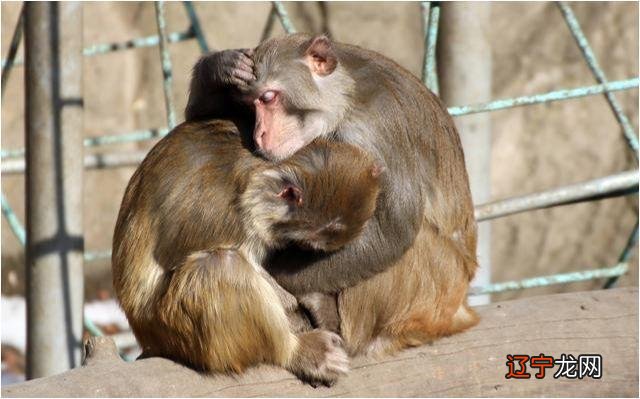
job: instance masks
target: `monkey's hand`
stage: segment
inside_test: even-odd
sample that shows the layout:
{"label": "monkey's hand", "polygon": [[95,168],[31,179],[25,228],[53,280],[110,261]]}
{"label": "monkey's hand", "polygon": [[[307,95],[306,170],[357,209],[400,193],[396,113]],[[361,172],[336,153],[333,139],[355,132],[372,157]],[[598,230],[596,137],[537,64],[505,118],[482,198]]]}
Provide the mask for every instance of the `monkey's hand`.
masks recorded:
{"label": "monkey's hand", "polygon": [[213,53],[201,57],[194,67],[190,87],[188,103],[184,113],[187,121],[219,118],[220,119],[233,119],[238,110],[245,110],[246,104],[237,101],[237,94],[244,95],[249,89],[251,84],[256,78],[253,72],[253,49],[243,49],[239,50],[226,50]]}
{"label": "monkey's hand", "polygon": [[254,64],[251,58],[253,51],[252,49],[237,49],[233,50],[225,50],[214,53],[206,57],[205,60],[210,84],[215,88],[227,86],[235,87],[242,92],[247,91],[251,83],[256,80],[253,70]]}
{"label": "monkey's hand", "polygon": [[299,346],[288,368],[293,373],[299,378],[304,381],[315,387],[320,385],[331,386],[336,382],[339,376],[347,373],[349,369],[349,359],[343,347],[342,339],[336,334],[323,330],[314,330],[309,332],[298,334]]}

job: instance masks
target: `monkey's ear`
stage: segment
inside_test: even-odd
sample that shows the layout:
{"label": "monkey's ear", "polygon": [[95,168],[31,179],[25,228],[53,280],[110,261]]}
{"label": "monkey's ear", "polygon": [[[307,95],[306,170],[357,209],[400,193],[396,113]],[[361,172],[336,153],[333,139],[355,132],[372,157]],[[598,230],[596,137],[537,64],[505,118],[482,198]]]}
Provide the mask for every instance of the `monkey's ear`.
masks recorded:
{"label": "monkey's ear", "polygon": [[312,40],[305,53],[306,60],[312,73],[321,76],[325,76],[331,74],[336,69],[338,62],[337,57],[330,41],[325,35],[315,37]]}
{"label": "monkey's ear", "polygon": [[286,201],[290,204],[297,206],[301,205],[303,200],[302,197],[302,190],[298,187],[292,184],[286,184],[278,196]]}

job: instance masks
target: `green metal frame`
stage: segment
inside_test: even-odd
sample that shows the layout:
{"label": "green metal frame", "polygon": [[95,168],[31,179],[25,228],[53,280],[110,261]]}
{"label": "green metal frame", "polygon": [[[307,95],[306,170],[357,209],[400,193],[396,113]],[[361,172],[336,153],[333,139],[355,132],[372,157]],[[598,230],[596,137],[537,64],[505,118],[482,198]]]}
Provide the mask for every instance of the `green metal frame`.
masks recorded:
{"label": "green metal frame", "polygon": [[[638,158],[638,136],[614,95],[614,91],[638,89],[640,81],[638,77],[609,82],[601,68],[573,12],[567,3],[558,2],[558,6],[597,83],[596,85],[557,90],[544,93],[491,101],[486,103],[452,107],[448,109],[452,117],[482,112],[491,112],[521,106],[546,103],[600,94],[605,96],[636,159]],[[188,1],[183,2],[191,25],[185,32],[166,33],[163,3],[159,0],[156,4],[156,17],[158,35],[132,39],[125,42],[98,44],[85,48],[83,54],[88,57],[124,50],[158,46],[160,53],[168,128],[140,130],[116,135],[106,135],[84,139],[85,146],[92,147],[156,139],[166,135],[176,122],[172,96],[172,69],[168,44],[195,39],[203,53],[210,51],[192,3]],[[558,274],[502,283],[498,283],[472,289],[470,295],[476,295],[595,279],[607,278],[605,289],[613,286],[619,277],[627,272],[629,259],[638,239],[638,223],[636,223],[617,263],[614,267]],[[425,85],[434,92],[438,94],[438,80],[436,66],[436,48],[440,11],[440,2],[421,2],[425,50],[423,59],[422,78]],[[12,38],[7,60],[2,60],[2,96],[12,67],[22,65],[22,60],[15,59],[22,35],[23,22],[22,10]],[[294,33],[296,30],[282,2],[274,1],[261,38],[266,39],[271,32],[276,16],[287,33]],[[1,198],[2,212],[13,232],[21,244],[25,244],[25,230],[2,192]],[[638,194],[638,170],[635,170],[635,183],[622,192],[604,190],[601,195],[586,200],[593,200],[615,195]],[[110,257],[110,251],[85,252],[85,261],[93,261]],[[10,149],[0,151],[1,159],[24,157],[24,149]],[[85,320],[85,326],[93,335],[100,335],[101,331],[89,320]],[[515,199],[508,199],[499,203],[485,204],[484,208],[512,203]],[[557,206],[567,202],[551,202],[549,206]],[[601,180],[613,179],[615,175]]]}

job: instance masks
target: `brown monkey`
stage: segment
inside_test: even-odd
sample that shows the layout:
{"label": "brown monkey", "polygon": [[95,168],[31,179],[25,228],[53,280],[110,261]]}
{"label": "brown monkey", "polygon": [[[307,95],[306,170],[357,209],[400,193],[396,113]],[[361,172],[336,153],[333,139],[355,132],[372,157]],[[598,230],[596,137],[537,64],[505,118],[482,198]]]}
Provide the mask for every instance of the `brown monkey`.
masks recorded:
{"label": "brown monkey", "polygon": [[[478,319],[465,303],[468,285],[476,270],[476,225],[460,140],[452,119],[439,99],[408,71],[381,55],[355,46],[333,42],[323,36],[313,37],[303,33],[266,40],[254,50],[225,51],[205,56],[195,65],[185,117],[189,120],[216,117],[233,119],[241,126],[246,145],[273,161],[287,158],[319,136],[356,145],[381,161],[386,171],[375,215],[362,234],[339,252],[321,254],[290,246],[268,261],[268,270],[284,288],[298,296],[318,292],[338,292],[342,335],[350,352],[388,352],[462,330],[476,323]],[[291,258],[299,260],[294,266],[283,261]]]}
{"label": "brown monkey", "polygon": [[[238,132],[233,122],[214,120],[181,124],[154,147],[133,175],[125,193],[115,229],[112,260],[115,291],[133,330],[146,356],[164,356],[205,371],[239,372],[249,366],[262,362],[280,365],[312,384],[332,382],[347,369],[348,361],[338,336],[325,330],[306,331],[295,334],[287,318],[281,294],[260,266],[269,251],[291,242],[316,251],[336,251],[358,235],[374,212],[379,189],[380,170],[366,153],[350,145],[318,140],[285,161],[274,164],[254,155],[243,147]],[[330,314],[337,304],[322,309],[323,314]]]}

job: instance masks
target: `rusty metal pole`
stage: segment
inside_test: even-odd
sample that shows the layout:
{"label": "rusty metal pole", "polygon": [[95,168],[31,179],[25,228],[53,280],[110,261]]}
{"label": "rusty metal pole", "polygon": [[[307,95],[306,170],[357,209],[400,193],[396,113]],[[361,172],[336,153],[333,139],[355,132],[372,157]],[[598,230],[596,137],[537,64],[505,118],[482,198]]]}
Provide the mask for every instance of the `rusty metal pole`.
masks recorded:
{"label": "rusty metal pole", "polygon": [[[438,51],[438,69],[441,97],[448,106],[486,102],[491,99],[491,75],[492,61],[489,37],[491,4],[486,2],[442,2]],[[454,120],[461,136],[474,204],[490,202],[491,121],[489,113],[482,113],[458,117]],[[489,284],[491,279],[491,231],[489,223],[478,224],[478,256],[480,267],[472,285],[477,286]],[[470,298],[470,303],[475,304],[489,303],[490,297],[485,296]]]}
{"label": "rusty metal pole", "polygon": [[27,273],[27,377],[31,379],[55,374],[80,365],[81,355],[84,288],[83,283],[83,231],[82,227],[83,161],[82,40],[82,4],[78,2],[26,2],[25,14],[26,153]]}

